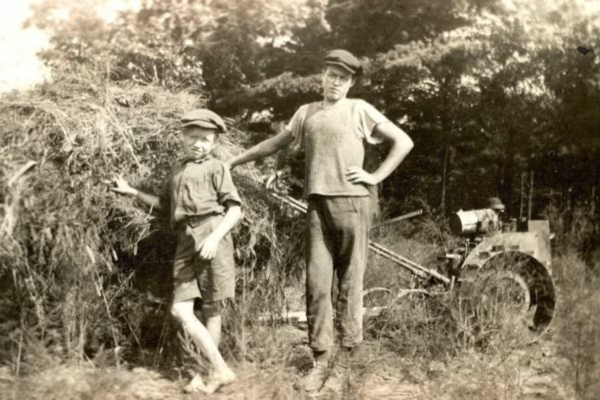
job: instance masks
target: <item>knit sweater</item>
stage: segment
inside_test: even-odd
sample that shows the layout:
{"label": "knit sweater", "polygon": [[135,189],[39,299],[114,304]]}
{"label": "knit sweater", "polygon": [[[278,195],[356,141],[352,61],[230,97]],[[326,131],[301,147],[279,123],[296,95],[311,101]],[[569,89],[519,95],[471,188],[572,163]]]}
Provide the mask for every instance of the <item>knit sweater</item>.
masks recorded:
{"label": "knit sweater", "polygon": [[354,166],[363,167],[365,152],[365,140],[376,143],[380,141],[370,136],[374,126],[388,120],[363,100],[345,99],[331,108],[323,108],[320,103],[313,103],[300,110],[288,126],[296,138],[296,147],[303,146],[305,151],[305,176],[304,193],[305,197],[314,194],[329,196],[368,196],[369,192],[364,184],[353,184],[346,179],[346,172],[349,167]]}

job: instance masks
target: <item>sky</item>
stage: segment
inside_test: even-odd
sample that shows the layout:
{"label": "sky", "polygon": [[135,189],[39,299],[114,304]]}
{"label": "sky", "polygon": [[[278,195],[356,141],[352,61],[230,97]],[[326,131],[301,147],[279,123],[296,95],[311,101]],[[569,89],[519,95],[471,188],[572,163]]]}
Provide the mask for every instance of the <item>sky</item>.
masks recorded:
{"label": "sky", "polygon": [[[15,90],[25,90],[45,80],[51,80],[51,73],[35,55],[49,45],[48,36],[42,31],[33,27],[26,29],[22,29],[22,23],[30,16],[29,6],[37,0],[0,0],[0,93]],[[116,16],[117,12],[126,8],[136,8],[140,6],[140,0],[107,0],[105,6],[97,11],[101,17],[108,21],[113,20]],[[63,17],[68,18],[68,13]]]}
{"label": "sky", "polygon": [[29,15],[29,6],[32,0],[0,0],[0,46],[0,93],[16,89],[26,89],[39,82],[50,77],[49,72],[37,58],[36,53],[48,45],[48,39],[46,33],[34,28],[22,30],[22,24]]}

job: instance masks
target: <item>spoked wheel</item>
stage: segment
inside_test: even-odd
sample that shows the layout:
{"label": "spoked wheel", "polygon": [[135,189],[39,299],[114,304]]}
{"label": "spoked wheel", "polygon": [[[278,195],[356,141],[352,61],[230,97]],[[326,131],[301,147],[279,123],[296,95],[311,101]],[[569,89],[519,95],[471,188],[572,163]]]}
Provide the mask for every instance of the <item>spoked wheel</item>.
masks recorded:
{"label": "spoked wheel", "polygon": [[463,282],[459,293],[465,324],[478,338],[500,334],[507,340],[509,336],[516,340],[529,340],[534,338],[536,333],[542,332],[548,327],[553,316],[555,301],[554,285],[548,271],[538,262],[530,256],[520,253],[505,253],[491,259],[480,269],[475,271],[469,271],[461,277]]}
{"label": "spoked wheel", "polygon": [[531,307],[531,297],[528,286],[523,278],[519,275],[511,271],[494,271],[494,272],[483,274],[477,283],[476,306],[476,311],[479,319],[488,323],[491,329],[501,329],[514,332],[519,331],[524,333],[532,328],[530,321],[534,318]]}

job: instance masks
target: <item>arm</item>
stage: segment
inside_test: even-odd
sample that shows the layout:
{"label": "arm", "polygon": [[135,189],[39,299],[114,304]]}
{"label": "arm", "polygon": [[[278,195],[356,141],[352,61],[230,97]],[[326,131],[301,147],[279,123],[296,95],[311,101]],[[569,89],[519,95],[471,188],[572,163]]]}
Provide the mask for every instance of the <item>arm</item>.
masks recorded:
{"label": "arm", "polygon": [[288,129],[284,129],[275,136],[264,141],[258,144],[241,154],[228,161],[227,164],[232,168],[239,165],[272,155],[290,143],[294,139],[292,134]]}
{"label": "arm", "polygon": [[110,188],[111,191],[124,195],[134,197],[143,203],[152,208],[158,210],[162,209],[160,198],[157,196],[140,191],[130,186],[128,182],[120,175],[113,176],[112,182],[115,186]]}
{"label": "arm", "polygon": [[353,183],[364,183],[370,185],[377,185],[391,174],[400,164],[405,158],[414,146],[413,142],[405,132],[394,124],[390,122],[385,122],[376,126],[374,134],[379,136],[385,140],[392,142],[392,146],[387,156],[377,170],[372,173],[368,173],[361,168],[356,166],[348,168],[347,173],[347,179]]}
{"label": "arm", "polygon": [[224,236],[232,229],[242,216],[241,207],[236,201],[226,201],[224,204],[227,210],[223,219],[216,229],[202,241],[199,245],[200,256],[205,259],[213,259],[216,255],[219,243]]}

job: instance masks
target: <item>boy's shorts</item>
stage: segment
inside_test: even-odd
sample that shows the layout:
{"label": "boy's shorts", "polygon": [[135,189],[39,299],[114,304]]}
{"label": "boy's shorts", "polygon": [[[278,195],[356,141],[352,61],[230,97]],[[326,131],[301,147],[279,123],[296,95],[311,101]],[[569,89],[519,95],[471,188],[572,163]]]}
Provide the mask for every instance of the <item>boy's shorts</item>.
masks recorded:
{"label": "boy's shorts", "polygon": [[212,260],[201,259],[197,250],[202,240],[206,237],[224,220],[222,215],[208,216],[196,227],[186,226],[178,230],[178,242],[173,266],[174,280],[174,293],[173,302],[177,302],[197,298],[201,298],[204,304],[220,301],[234,297],[235,283],[234,251],[232,239],[229,233],[220,241],[216,255]]}

